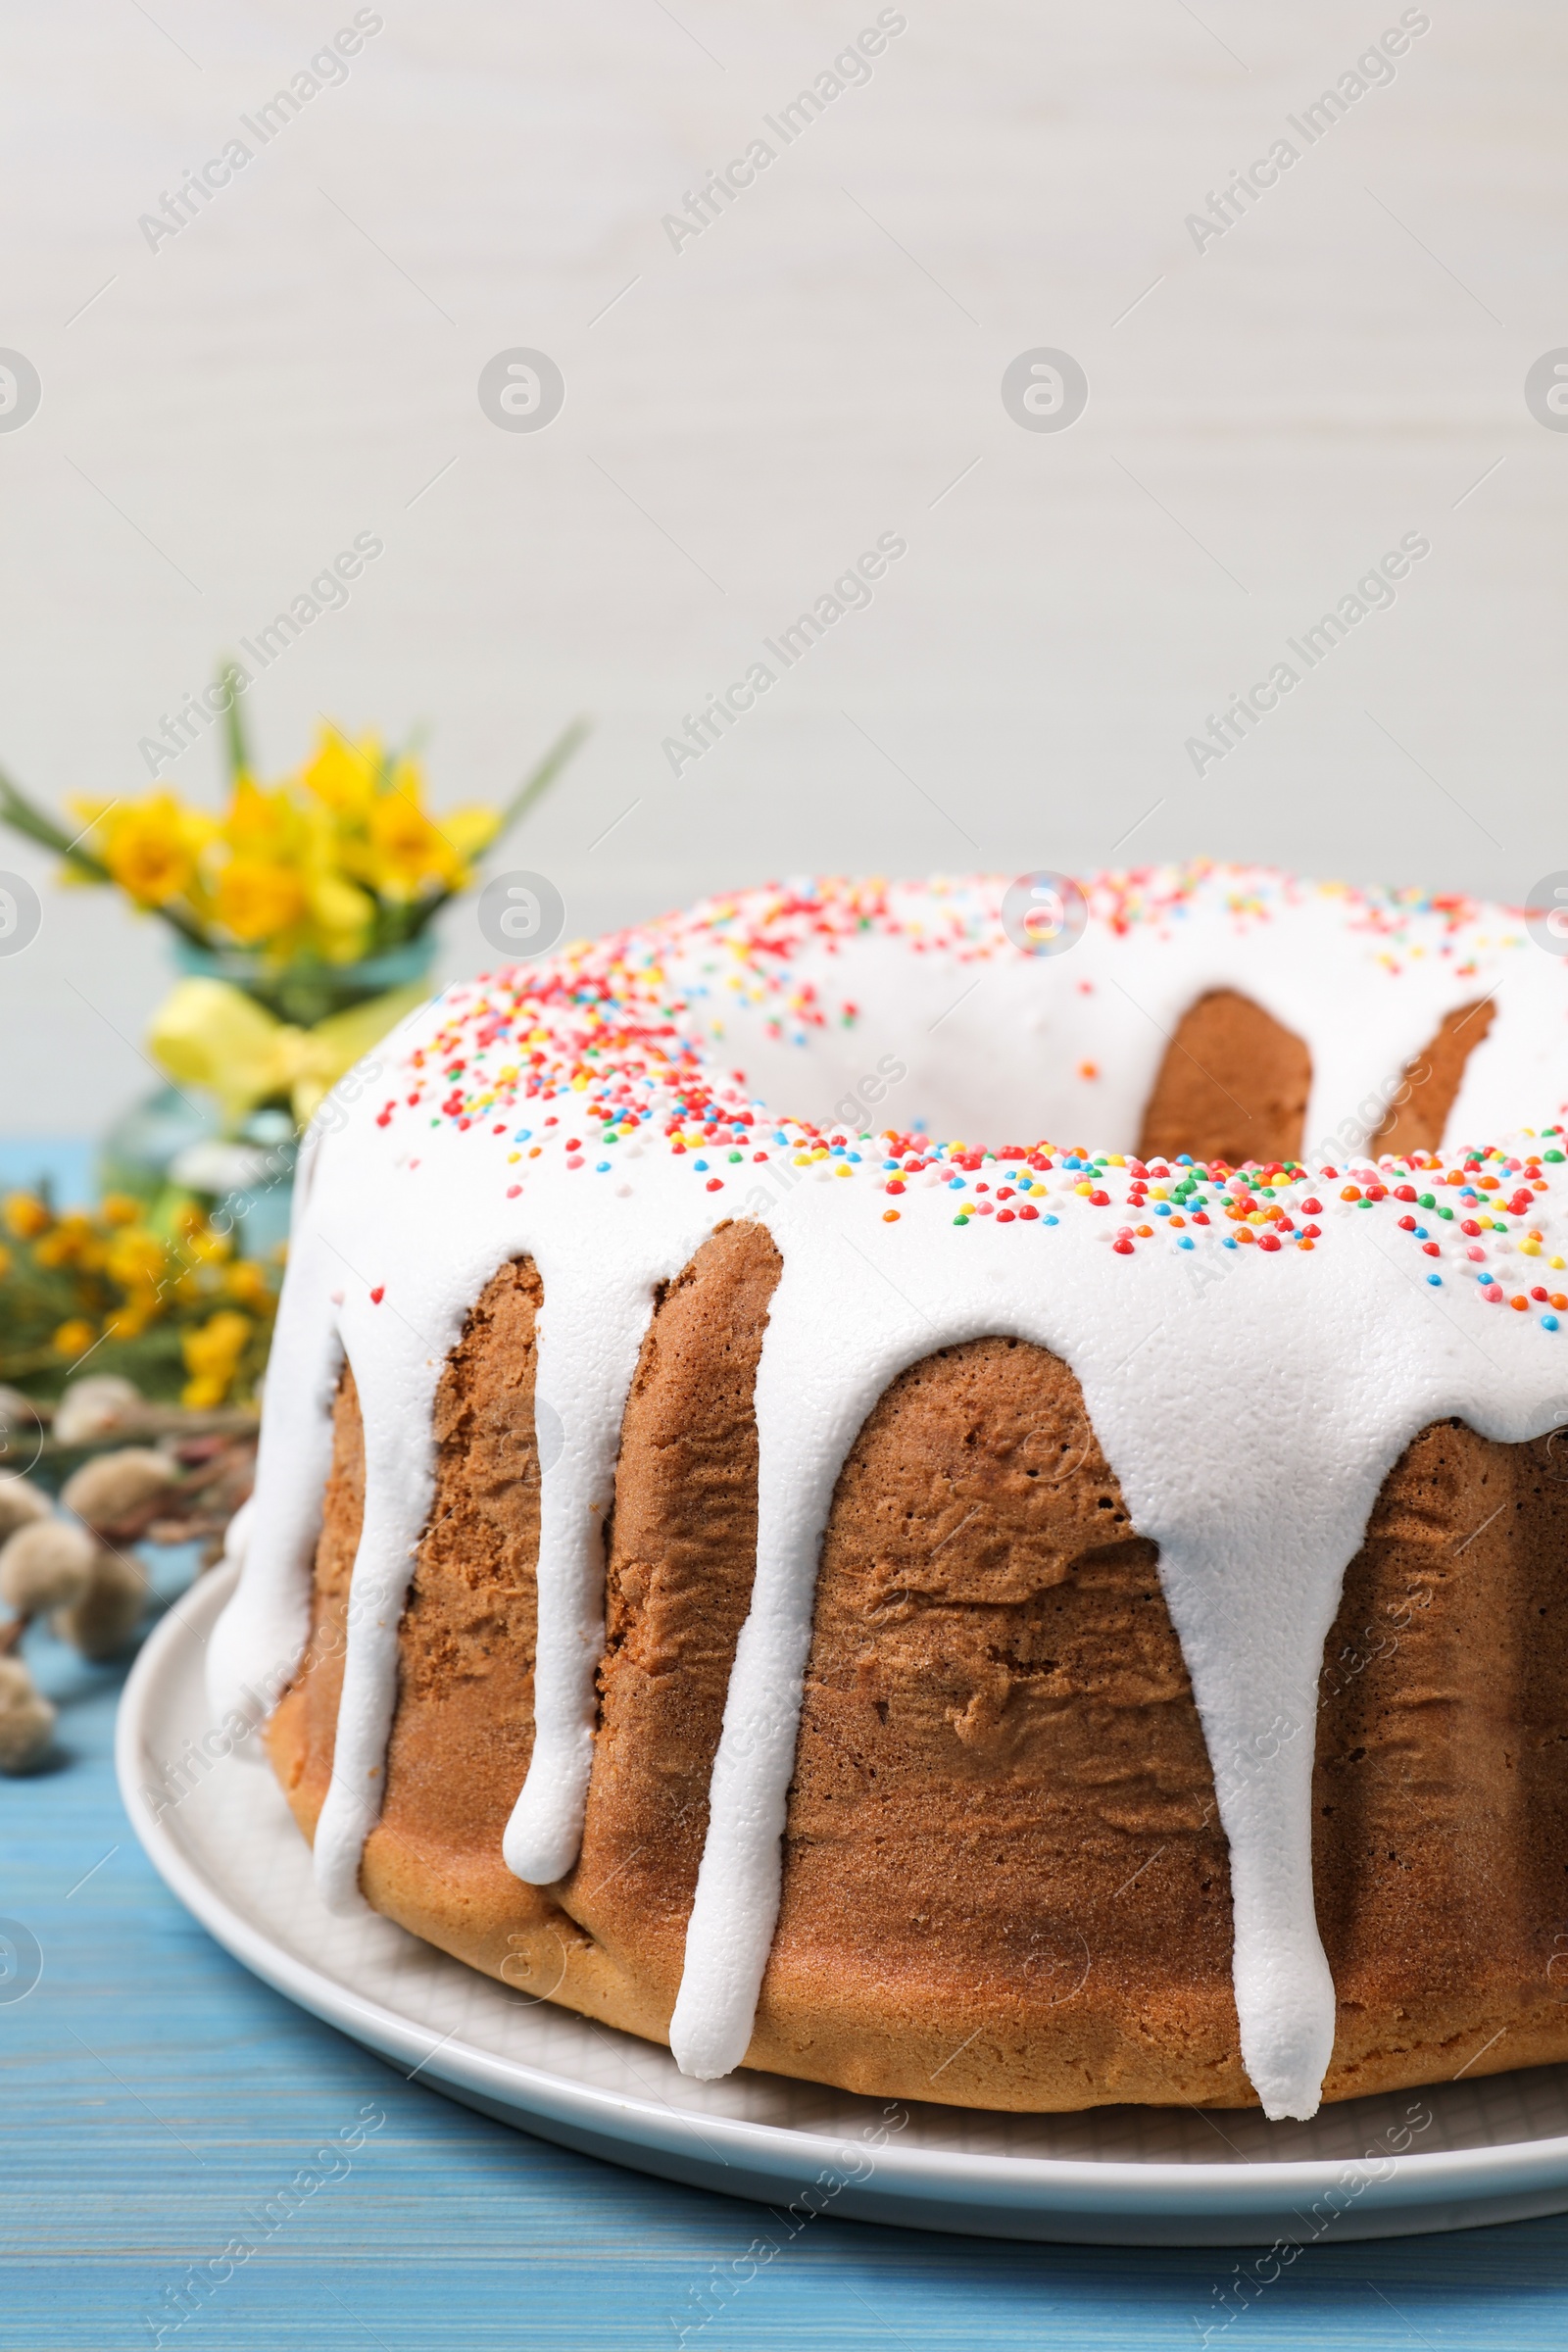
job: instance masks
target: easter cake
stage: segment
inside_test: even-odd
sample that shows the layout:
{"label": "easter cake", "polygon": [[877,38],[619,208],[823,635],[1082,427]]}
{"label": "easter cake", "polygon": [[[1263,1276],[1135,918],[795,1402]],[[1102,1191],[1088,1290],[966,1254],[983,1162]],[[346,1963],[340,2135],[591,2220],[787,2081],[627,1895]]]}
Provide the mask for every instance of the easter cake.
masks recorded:
{"label": "easter cake", "polygon": [[304,1150],[242,1580],[211,1644],[214,1705],[270,1710],[267,1743],[330,1906],[373,1908],[513,1987],[669,2045],[686,2073],[712,2079],[742,2064],[868,2092],[1003,2109],[1184,2101],[1307,2117],[1323,2099],[1568,2057],[1568,970],[1505,908],[1200,864],[1091,878],[810,883],[749,891],[448,990],[379,1048],[375,1083],[324,1105]]}

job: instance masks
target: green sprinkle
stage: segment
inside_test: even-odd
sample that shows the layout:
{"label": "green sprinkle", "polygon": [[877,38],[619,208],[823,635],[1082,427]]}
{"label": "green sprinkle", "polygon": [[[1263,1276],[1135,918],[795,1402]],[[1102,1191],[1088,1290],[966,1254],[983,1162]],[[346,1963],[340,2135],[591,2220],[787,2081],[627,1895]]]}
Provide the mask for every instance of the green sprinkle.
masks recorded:
{"label": "green sprinkle", "polygon": [[1449,1205],[1439,1206],[1436,1212],[1440,1218],[1451,1221],[1454,1215],[1454,1211]]}
{"label": "green sprinkle", "polygon": [[1418,1205],[1425,1209],[1431,1209],[1436,1206],[1435,1196],[1430,1193],[1425,1193],[1418,1196]]}

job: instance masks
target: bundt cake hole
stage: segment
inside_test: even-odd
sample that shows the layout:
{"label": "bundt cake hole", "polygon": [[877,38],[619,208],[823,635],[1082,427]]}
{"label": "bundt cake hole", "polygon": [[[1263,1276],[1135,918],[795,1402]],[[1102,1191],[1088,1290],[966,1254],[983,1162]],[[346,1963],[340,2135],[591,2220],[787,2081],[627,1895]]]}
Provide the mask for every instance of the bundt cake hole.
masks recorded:
{"label": "bundt cake hole", "polygon": [[1137,1151],[1142,1159],[1174,1158],[1184,1153],[1204,1161],[1221,1159],[1235,1166],[1247,1161],[1292,1160],[1300,1157],[1312,1065],[1306,1045],[1251,1000],[1232,990],[1216,990],[1201,996],[1183,1015],[1169,1043],[1145,1110]]}
{"label": "bundt cake hole", "polygon": [[[1303,1153],[1305,1116],[1312,1076],[1310,1054],[1302,1041],[1244,995],[1224,989],[1203,995],[1184,1014],[1168,1045],[1144,1115],[1138,1146],[1139,1157],[1261,1162],[1299,1159]],[[1470,1055],[1488,1034],[1495,1011],[1490,997],[1450,1011],[1424,1049],[1406,1064],[1366,1148],[1378,1154],[1439,1150]]]}
{"label": "bundt cake hole", "polygon": [[1449,1012],[1422,1053],[1405,1065],[1400,1084],[1369,1147],[1377,1154],[1406,1154],[1418,1151],[1430,1152],[1439,1149],[1471,1054],[1489,1034],[1495,1012],[1494,1001],[1488,997]]}

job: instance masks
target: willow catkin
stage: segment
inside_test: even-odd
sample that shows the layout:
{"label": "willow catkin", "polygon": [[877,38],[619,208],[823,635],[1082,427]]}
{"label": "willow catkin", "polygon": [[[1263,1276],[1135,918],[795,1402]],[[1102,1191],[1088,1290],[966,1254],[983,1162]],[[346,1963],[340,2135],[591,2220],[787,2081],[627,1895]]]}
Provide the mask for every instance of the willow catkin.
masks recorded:
{"label": "willow catkin", "polygon": [[94,1555],[90,1579],[84,1593],[74,1605],[58,1610],[52,1621],[55,1632],[95,1662],[111,1658],[123,1648],[138,1627],[149,1597],[148,1584],[135,1562],[117,1552],[99,1548]]}
{"label": "willow catkin", "polygon": [[147,1447],[126,1447],[83,1463],[62,1489],[62,1503],[89,1526],[103,1528],[116,1526],[178,1484],[178,1474],[166,1455]]}
{"label": "willow catkin", "polygon": [[24,1772],[40,1762],[51,1744],[56,1719],[55,1707],[37,1691],[25,1667],[19,1659],[0,1657],[0,1773],[13,1774]]}
{"label": "willow catkin", "polygon": [[72,1606],[83,1599],[92,1581],[98,1547],[86,1530],[73,1522],[57,1518],[43,1518],[21,1527],[0,1549],[0,1596],[22,1616]]}

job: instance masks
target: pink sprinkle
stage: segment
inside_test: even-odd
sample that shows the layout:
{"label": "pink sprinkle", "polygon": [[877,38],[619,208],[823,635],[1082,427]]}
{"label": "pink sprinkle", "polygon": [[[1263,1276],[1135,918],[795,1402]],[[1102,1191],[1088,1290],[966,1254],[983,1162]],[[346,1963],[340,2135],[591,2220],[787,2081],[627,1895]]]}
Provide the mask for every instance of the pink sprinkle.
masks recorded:
{"label": "pink sprinkle", "polygon": [[385,1294],[385,1286],[378,1286],[369,1292],[370,1302],[378,1304],[383,1300]]}
{"label": "pink sprinkle", "polygon": [[1483,1297],[1490,1302],[1501,1302],[1503,1295],[1501,1288],[1495,1284],[1492,1284],[1483,1290]]}
{"label": "pink sprinkle", "polygon": [[514,1184],[508,1188],[506,1198],[514,1199],[520,1195],[522,1189],[520,1185]]}
{"label": "pink sprinkle", "polygon": [[330,1295],[331,1301],[334,1305],[341,1306],[345,1300],[345,1293],[340,1289],[333,1291]]}

